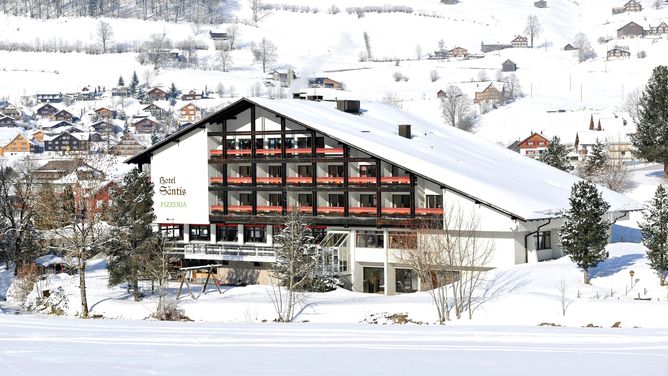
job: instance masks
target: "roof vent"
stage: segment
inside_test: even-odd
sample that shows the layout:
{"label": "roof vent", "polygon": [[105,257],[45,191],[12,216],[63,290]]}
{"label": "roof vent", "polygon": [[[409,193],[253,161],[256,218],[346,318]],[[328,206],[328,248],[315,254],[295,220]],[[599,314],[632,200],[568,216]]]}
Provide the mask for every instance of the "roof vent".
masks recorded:
{"label": "roof vent", "polygon": [[411,133],[411,125],[409,124],[400,124],[398,127],[398,132],[399,136],[404,137],[410,139],[412,138]]}
{"label": "roof vent", "polygon": [[360,112],[360,101],[358,100],[337,100],[337,109],[344,112],[350,113],[354,113],[356,114]]}

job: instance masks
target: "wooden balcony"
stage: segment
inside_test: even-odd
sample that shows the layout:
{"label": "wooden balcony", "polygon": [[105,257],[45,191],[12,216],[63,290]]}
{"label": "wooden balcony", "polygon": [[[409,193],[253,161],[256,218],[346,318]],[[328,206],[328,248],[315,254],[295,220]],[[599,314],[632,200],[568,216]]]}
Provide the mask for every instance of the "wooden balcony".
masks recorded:
{"label": "wooden balcony", "polygon": [[282,206],[257,206],[257,212],[272,213],[281,213],[282,211]]}
{"label": "wooden balcony", "polygon": [[255,181],[259,184],[281,184],[281,178],[279,177],[257,177]]}
{"label": "wooden balcony", "polygon": [[232,205],[228,206],[228,212],[243,213],[248,213],[252,212],[252,206],[248,205]]}
{"label": "wooden balcony", "polygon": [[443,208],[416,208],[416,215],[428,215],[441,216],[445,213],[444,212]]}
{"label": "wooden balcony", "polygon": [[228,149],[227,152],[227,156],[247,156],[251,155],[252,151],[251,149]]}
{"label": "wooden balcony", "polygon": [[348,180],[349,184],[375,184],[378,178],[374,177],[349,177]]}
{"label": "wooden balcony", "polygon": [[228,177],[227,179],[227,183],[230,184],[251,184],[252,182],[252,178],[250,177]]}
{"label": "wooden balcony", "polygon": [[381,183],[386,184],[409,184],[410,182],[410,177],[408,176],[383,176],[385,177],[381,177]]}
{"label": "wooden balcony", "polygon": [[312,182],[312,177],[287,177],[286,180],[288,184],[311,184]]}
{"label": "wooden balcony", "polygon": [[322,184],[343,184],[345,178],[341,177],[317,177],[317,183]]}
{"label": "wooden balcony", "polygon": [[223,154],[223,150],[213,149],[214,150],[210,150],[210,155],[214,157],[221,157]]}

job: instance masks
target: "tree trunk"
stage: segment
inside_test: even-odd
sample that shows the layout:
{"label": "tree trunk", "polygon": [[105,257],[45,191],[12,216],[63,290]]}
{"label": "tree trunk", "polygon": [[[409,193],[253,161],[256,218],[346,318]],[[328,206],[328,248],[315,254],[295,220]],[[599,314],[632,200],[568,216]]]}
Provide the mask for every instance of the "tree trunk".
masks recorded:
{"label": "tree trunk", "polygon": [[659,275],[660,281],[660,286],[665,286],[665,272],[661,272]]}
{"label": "tree trunk", "polygon": [[80,279],[80,283],[81,307],[81,318],[85,319],[89,318],[89,314],[87,301],[86,290],[85,274],[86,262],[83,257],[79,257],[78,264]]}
{"label": "tree trunk", "polygon": [[664,161],[663,167],[664,175],[664,179],[667,178],[668,178],[668,161]]}
{"label": "tree trunk", "polygon": [[140,302],[140,293],[138,283],[139,282],[135,279],[133,282],[133,293],[134,301],[138,302],[139,300]]}
{"label": "tree trunk", "polygon": [[585,285],[590,283],[589,278],[588,270],[586,267],[583,271],[583,277]]}

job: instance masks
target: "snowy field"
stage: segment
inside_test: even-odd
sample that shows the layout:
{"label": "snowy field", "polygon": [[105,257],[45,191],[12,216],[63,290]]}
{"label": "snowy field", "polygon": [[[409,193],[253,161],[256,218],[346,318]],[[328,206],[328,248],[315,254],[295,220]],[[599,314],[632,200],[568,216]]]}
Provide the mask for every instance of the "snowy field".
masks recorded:
{"label": "snowy field", "polygon": [[665,366],[668,362],[668,331],[639,329],[481,327],[396,326],[297,324],[218,324],[145,322],[68,319],[5,315],[0,317],[0,371],[3,376],[55,374],[80,375],[144,375],[224,374],[229,375],[349,375],[353,374],[376,375],[568,375],[665,375]]}

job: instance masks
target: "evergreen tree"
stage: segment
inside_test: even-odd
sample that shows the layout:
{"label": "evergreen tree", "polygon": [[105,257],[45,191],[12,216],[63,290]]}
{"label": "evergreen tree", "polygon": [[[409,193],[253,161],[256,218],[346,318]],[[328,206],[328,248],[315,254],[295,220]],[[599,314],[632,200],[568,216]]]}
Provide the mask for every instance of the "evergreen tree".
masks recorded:
{"label": "evergreen tree", "polygon": [[140,296],[138,282],[141,276],[141,270],[143,266],[141,261],[141,250],[146,249],[142,244],[152,236],[151,224],[155,218],[152,206],[153,185],[148,177],[135,168],[124,177],[123,182],[113,193],[113,203],[110,214],[110,221],[120,229],[111,240],[111,252],[109,266],[109,284],[114,285],[124,282],[133,287],[135,300],[139,300]]}
{"label": "evergreen tree", "polygon": [[663,186],[659,185],[652,200],[651,200],[647,209],[643,214],[643,222],[639,224],[642,235],[642,242],[647,248],[647,257],[651,268],[658,274],[661,286],[665,286],[665,278],[668,271],[668,194]]}
{"label": "evergreen tree", "polygon": [[124,86],[125,85],[124,80],[122,76],[123,75],[119,76],[118,85],[120,87]]}
{"label": "evergreen tree", "polygon": [[637,104],[637,118],[634,120],[637,127],[637,131],[631,138],[633,144],[637,150],[636,154],[639,158],[644,159],[650,162],[663,163],[664,167],[664,176],[668,178],[668,67],[664,66],[655,67],[649,80]]}
{"label": "evergreen tree", "polygon": [[174,100],[178,99],[178,98],[181,93],[181,91],[177,89],[177,88],[173,82],[172,81],[168,94],[167,99],[171,99]]}
{"label": "evergreen tree", "polygon": [[609,208],[609,204],[603,200],[602,195],[593,183],[583,180],[573,184],[569,200],[570,208],[565,212],[564,221],[560,233],[561,245],[565,253],[569,255],[579,268],[583,269],[584,275],[584,283],[589,284],[588,270],[597,265],[606,258],[605,247],[608,241],[608,231],[611,224],[603,217]]}
{"label": "evergreen tree", "polygon": [[598,140],[592,147],[591,151],[583,162],[580,169],[579,173],[582,178],[590,180],[594,180],[602,174],[608,162],[608,155],[603,144]]}
{"label": "evergreen tree", "polygon": [[547,148],[544,153],[539,156],[538,160],[551,166],[563,171],[567,171],[571,168],[568,156],[569,151],[566,146],[560,143],[560,139],[558,136],[554,136],[550,142]]}
{"label": "evergreen tree", "polygon": [[138,77],[135,70],[133,72],[130,84],[128,88],[129,93],[132,97],[133,96],[136,94],[139,83]]}

